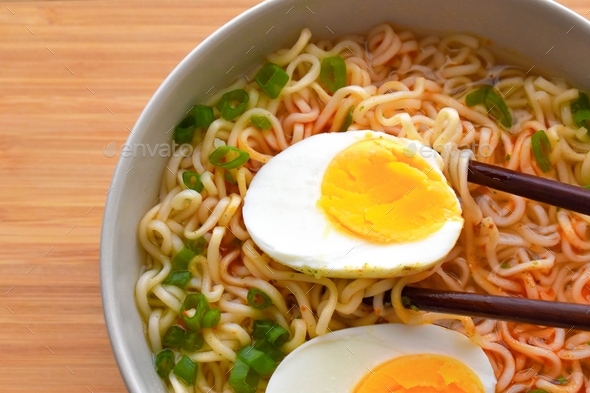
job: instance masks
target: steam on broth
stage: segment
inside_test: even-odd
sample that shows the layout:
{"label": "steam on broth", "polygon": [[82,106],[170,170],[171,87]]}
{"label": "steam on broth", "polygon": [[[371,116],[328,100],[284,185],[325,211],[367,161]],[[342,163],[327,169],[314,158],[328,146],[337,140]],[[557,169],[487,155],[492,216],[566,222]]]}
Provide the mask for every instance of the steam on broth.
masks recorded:
{"label": "steam on broth", "polygon": [[[136,302],[147,326],[147,338],[156,358],[156,367],[171,392],[241,392],[254,385],[263,393],[274,365],[257,371],[248,384],[243,348],[250,348],[272,357],[275,364],[307,340],[342,328],[385,323],[438,324],[463,333],[484,350],[497,377],[496,391],[516,393],[539,389],[549,392],[580,392],[590,388],[590,382],[584,372],[590,364],[590,334],[573,330],[451,316],[404,308],[401,289],[409,284],[435,288],[588,304],[590,297],[590,251],[589,217],[467,183],[467,161],[471,159],[580,186],[590,185],[590,105],[587,95],[560,80],[538,76],[520,67],[498,65],[492,52],[477,38],[464,34],[422,37],[381,24],[362,36],[347,36],[337,40],[312,42],[311,31],[304,29],[295,45],[268,55],[268,62],[249,78],[242,78],[195,107],[175,129],[175,140],[181,145],[163,173],[159,203],[148,211],[138,227],[139,239],[146,252],[146,269],[136,284]],[[368,129],[417,141],[441,153],[444,174],[460,199],[465,223],[458,241],[444,259],[426,271],[395,278],[331,278],[298,272],[270,258],[251,239],[242,217],[243,201],[258,170],[281,151],[315,134]],[[276,329],[272,339],[259,334],[260,329]],[[384,302],[385,293],[391,293],[392,304]],[[372,297],[370,306],[361,300]]]}

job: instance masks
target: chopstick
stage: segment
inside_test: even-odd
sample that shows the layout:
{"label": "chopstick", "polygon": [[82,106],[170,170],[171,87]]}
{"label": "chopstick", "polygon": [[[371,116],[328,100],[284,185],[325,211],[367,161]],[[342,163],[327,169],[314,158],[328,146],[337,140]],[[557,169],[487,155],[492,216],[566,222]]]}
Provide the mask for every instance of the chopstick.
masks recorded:
{"label": "chopstick", "polygon": [[519,172],[508,169],[471,160],[468,165],[468,181],[477,184],[523,197],[540,202],[552,205],[587,215],[590,215],[590,190],[585,188]]}
{"label": "chopstick", "polygon": [[458,315],[526,323],[537,325],[579,330],[590,331],[590,305],[538,300],[510,297],[479,294],[463,292],[447,291],[413,287],[404,287],[401,295],[410,298],[410,303],[421,310],[454,314]]}

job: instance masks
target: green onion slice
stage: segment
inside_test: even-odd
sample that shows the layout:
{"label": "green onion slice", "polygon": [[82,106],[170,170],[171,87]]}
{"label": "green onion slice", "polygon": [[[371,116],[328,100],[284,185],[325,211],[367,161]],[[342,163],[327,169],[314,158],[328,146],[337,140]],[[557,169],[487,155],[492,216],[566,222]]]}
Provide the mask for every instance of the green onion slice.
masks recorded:
{"label": "green onion slice", "polygon": [[540,169],[544,172],[550,171],[552,166],[549,157],[551,150],[551,145],[549,140],[544,130],[540,130],[532,135],[531,140],[531,145],[534,157]]}
{"label": "green onion slice", "polygon": [[491,86],[487,85],[481,88],[471,92],[466,96],[465,101],[466,105],[470,107],[475,105],[484,104],[487,93]]}
{"label": "green onion slice", "polygon": [[183,247],[174,257],[172,261],[172,271],[187,270],[189,262],[195,257],[195,253],[189,248]]}
{"label": "green onion slice", "polygon": [[200,332],[186,332],[182,346],[183,349],[189,352],[193,352],[198,350],[202,348],[204,344],[204,338]]}
{"label": "green onion slice", "polygon": [[260,339],[264,339],[266,336],[267,332],[269,332],[275,325],[274,321],[270,319],[264,319],[262,320],[255,320],[253,324],[253,333],[252,331],[253,338],[258,340]]}
{"label": "green onion slice", "polygon": [[204,295],[199,293],[194,293],[186,296],[186,297],[181,307],[180,314],[187,328],[192,331],[199,331],[201,328],[201,323],[203,315],[210,308]]}
{"label": "green onion slice", "polygon": [[201,192],[203,190],[204,186],[198,173],[191,171],[185,171],[182,175],[183,182],[185,186],[189,189],[191,189],[197,192]]}
{"label": "green onion slice", "polygon": [[247,300],[250,306],[257,309],[265,309],[269,307],[273,304],[272,301],[268,295],[262,291],[256,288],[250,288],[247,295]]}
{"label": "green onion slice", "polygon": [[184,342],[185,338],[186,332],[183,328],[177,325],[174,325],[169,328],[164,335],[162,339],[162,343],[163,347],[168,348],[178,348],[182,346]]}
{"label": "green onion slice", "polygon": [[549,393],[549,392],[543,389],[533,389],[535,390],[531,390],[526,393]]}
{"label": "green onion slice", "polygon": [[248,365],[261,376],[266,376],[271,374],[275,370],[277,366],[277,362],[273,360],[270,356],[252,346],[247,346],[239,350],[237,354],[239,359],[240,359]]}
{"label": "green onion slice", "polygon": [[190,358],[185,355],[184,354],[176,365],[173,370],[175,375],[183,382],[188,385],[193,385],[196,379],[197,373],[197,364],[190,359]]}
{"label": "green onion slice", "polygon": [[466,105],[470,107],[476,105],[484,105],[490,114],[496,119],[506,128],[510,128],[512,125],[512,116],[504,100],[500,94],[493,86],[486,85],[468,94],[465,99]]}
{"label": "green onion slice", "polygon": [[334,57],[329,57],[322,60],[320,72],[320,81],[326,86],[330,92],[335,93],[339,89],[346,85],[347,70],[345,61],[339,56],[332,56]]}
{"label": "green onion slice", "polygon": [[214,309],[210,309],[205,312],[202,319],[201,326],[203,328],[213,328],[218,325],[219,321],[220,321],[221,313],[219,309],[215,308]]}
{"label": "green onion slice", "polygon": [[344,120],[341,126],[339,131],[342,132],[346,132],[352,123],[353,119],[354,106],[351,106],[348,111]]}
{"label": "green onion slice", "polygon": [[246,91],[242,89],[237,89],[232,91],[225,93],[221,98],[217,105],[217,108],[225,120],[231,121],[240,115],[245,112],[249,101],[249,97]]}
{"label": "green onion slice", "polygon": [[267,116],[261,115],[252,115],[250,119],[253,125],[257,128],[261,130],[269,130],[272,126],[271,122]]}
{"label": "green onion slice", "polygon": [[574,113],[580,110],[589,109],[590,109],[590,100],[588,96],[585,92],[579,92],[579,97],[571,103],[571,107],[572,113]]}
{"label": "green onion slice", "polygon": [[289,80],[288,74],[279,66],[273,63],[265,63],[257,73],[254,79],[265,93],[272,99],[276,99]]}
{"label": "green onion slice", "polygon": [[242,150],[235,147],[229,146],[220,146],[214,151],[210,154],[209,159],[210,163],[216,166],[226,169],[233,169],[239,167],[243,165],[247,162],[249,158],[249,154]]}
{"label": "green onion slice", "polygon": [[577,126],[586,128],[589,133],[590,131],[590,100],[588,96],[585,92],[579,92],[579,97],[571,103],[571,109],[573,116],[573,118]]}
{"label": "green onion slice", "polygon": [[193,138],[194,134],[194,130],[195,120],[192,115],[188,115],[175,127],[174,134],[173,138],[176,143],[180,145],[191,142]]}
{"label": "green onion slice", "polygon": [[204,105],[197,105],[193,107],[192,111],[195,121],[195,128],[202,127],[207,129],[214,120],[214,112],[212,107]]}
{"label": "green onion slice", "polygon": [[257,390],[260,378],[260,377],[250,366],[240,359],[238,358],[235,363],[231,371],[229,381],[229,385],[233,388],[236,393],[255,393]]}
{"label": "green onion slice", "polygon": [[202,236],[192,241],[190,241],[185,243],[188,248],[196,255],[203,255],[205,252],[207,248],[207,240],[203,237]]}
{"label": "green onion slice", "polygon": [[268,319],[263,320],[258,320],[254,321],[253,330],[253,337],[258,340],[262,339],[268,341],[269,343],[279,347],[281,346],[289,340],[290,336],[289,332],[281,326]]}
{"label": "green onion slice", "polygon": [[590,109],[581,109],[574,113],[573,118],[574,116],[574,120],[579,127],[585,127],[589,132],[590,130]]}
{"label": "green onion slice", "polygon": [[254,348],[259,350],[263,352],[276,362],[279,362],[287,355],[274,345],[265,340],[257,340],[254,346]]}
{"label": "green onion slice", "polygon": [[184,288],[189,281],[190,281],[192,277],[192,273],[187,270],[180,270],[171,272],[169,276],[164,280],[163,285],[171,285],[176,286],[180,288]]}
{"label": "green onion slice", "polygon": [[157,353],[155,360],[155,368],[158,375],[163,379],[167,379],[174,366],[174,352],[169,349],[165,349]]}
{"label": "green onion slice", "polygon": [[284,344],[289,340],[290,336],[289,332],[281,326],[277,324],[271,330],[267,332],[266,336],[266,340],[270,343],[280,347]]}

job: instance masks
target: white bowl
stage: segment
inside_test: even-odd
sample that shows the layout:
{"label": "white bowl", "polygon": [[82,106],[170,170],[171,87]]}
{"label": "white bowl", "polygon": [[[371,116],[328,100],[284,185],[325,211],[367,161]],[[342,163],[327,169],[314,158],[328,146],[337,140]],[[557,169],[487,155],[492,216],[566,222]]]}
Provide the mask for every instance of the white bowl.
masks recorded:
{"label": "white bowl", "polygon": [[365,33],[376,24],[387,22],[419,32],[467,32],[490,39],[498,47],[508,49],[515,57],[533,59],[527,64],[565,78],[576,87],[588,89],[590,85],[590,63],[587,50],[590,39],[590,23],[570,10],[550,0],[346,0],[325,0],[314,2],[295,0],[267,0],[236,18],[215,32],[187,56],[164,81],[141,114],[126,145],[131,149],[122,152],[112,182],[106,205],[101,238],[101,281],[105,318],[114,353],[128,390],[133,393],[165,392],[164,385],[154,370],[152,356],[144,334],[144,327],[134,301],[134,288],[145,257],[137,238],[137,227],[141,218],[156,202],[161,177],[167,158],[160,147],[171,142],[171,133],[167,133],[193,104],[200,102],[209,90],[227,86],[244,72],[262,63],[264,55],[278,48],[293,45],[304,26],[312,30],[314,39],[323,38],[327,39],[350,33]]}

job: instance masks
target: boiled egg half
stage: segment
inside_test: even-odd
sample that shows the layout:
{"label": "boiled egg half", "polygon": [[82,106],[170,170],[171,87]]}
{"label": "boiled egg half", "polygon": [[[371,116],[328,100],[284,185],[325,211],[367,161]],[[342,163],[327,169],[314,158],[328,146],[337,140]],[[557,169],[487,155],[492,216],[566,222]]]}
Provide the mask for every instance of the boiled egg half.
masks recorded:
{"label": "boiled egg half", "polygon": [[274,372],[266,389],[267,393],[404,393],[495,393],[496,380],[491,364],[482,349],[460,333],[435,325],[424,325],[416,326],[397,324],[381,324],[340,330],[315,338],[304,344],[288,355]]}
{"label": "boiled egg half", "polygon": [[254,242],[272,258],[295,269],[315,276],[342,277],[348,278],[397,276],[415,273],[429,268],[446,256],[456,242],[463,225],[460,203],[442,172],[443,161],[436,151],[417,142],[374,131],[350,131],[342,133],[328,133],[315,135],[292,146],[271,159],[254,177],[247,192],[243,208],[244,222]]}

